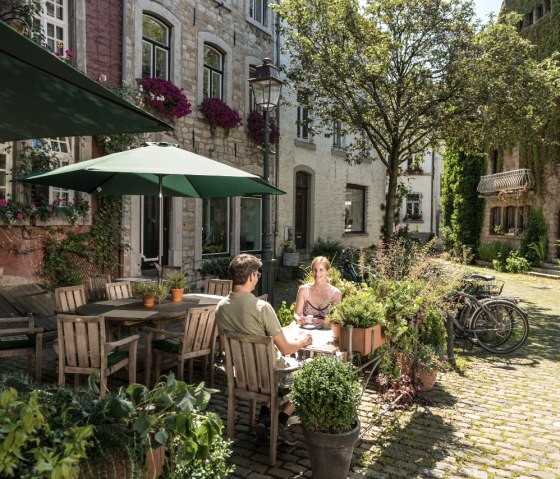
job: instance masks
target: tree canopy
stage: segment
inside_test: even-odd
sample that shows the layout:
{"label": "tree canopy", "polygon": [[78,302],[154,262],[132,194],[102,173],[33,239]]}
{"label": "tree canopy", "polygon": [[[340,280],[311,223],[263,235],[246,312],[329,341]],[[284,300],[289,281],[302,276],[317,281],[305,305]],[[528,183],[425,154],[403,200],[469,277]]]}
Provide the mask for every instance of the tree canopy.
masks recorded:
{"label": "tree canopy", "polygon": [[384,224],[384,236],[387,241],[393,233],[400,164],[445,140],[452,141],[467,149],[480,150],[494,143],[513,142],[516,135],[537,132],[557,92],[558,67],[551,59],[539,63],[531,57],[531,44],[519,36],[512,16],[506,23],[481,25],[475,21],[472,1],[458,0],[284,0],[273,8],[281,14],[284,49],[290,56],[290,63],[286,67],[288,81],[297,89],[307,89],[316,127],[332,129],[333,121],[341,122],[344,133],[352,135],[356,140],[346,148],[351,162],[360,162],[367,158],[379,159],[386,167],[389,177]]}

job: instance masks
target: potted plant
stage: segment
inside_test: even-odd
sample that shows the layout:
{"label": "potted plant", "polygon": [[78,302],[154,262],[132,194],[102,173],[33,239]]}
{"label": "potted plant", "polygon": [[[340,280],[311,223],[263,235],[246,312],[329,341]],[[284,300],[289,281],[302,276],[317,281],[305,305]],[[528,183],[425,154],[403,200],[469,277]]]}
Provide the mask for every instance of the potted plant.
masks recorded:
{"label": "potted plant", "polygon": [[133,284],[133,294],[143,300],[145,307],[153,307],[156,299],[160,302],[168,295],[169,288],[166,282],[148,281],[138,281]]}
{"label": "potted plant", "polygon": [[225,102],[218,98],[205,98],[198,107],[201,112],[210,126],[212,132],[215,131],[216,127],[222,127],[227,131],[242,124],[242,120],[237,111],[228,106]]}
{"label": "potted plant", "polygon": [[294,317],[295,303],[293,303],[289,306],[287,306],[286,301],[282,301],[282,305],[278,309],[276,313],[279,321],[282,327],[288,326],[294,321]]}
{"label": "potted plant", "polygon": [[188,289],[187,279],[183,273],[178,272],[171,275],[166,278],[167,283],[171,291],[172,299],[174,301],[182,301],[182,297],[185,289],[189,290]]}
{"label": "potted plant", "polygon": [[299,266],[299,253],[295,251],[294,246],[292,242],[285,242],[282,247],[283,259],[283,266]]}
{"label": "potted plant", "polygon": [[301,422],[308,449],[314,479],[341,479],[347,477],[354,448],[360,429],[360,424],[357,415],[359,383],[350,363],[343,362],[336,358],[319,355],[304,363],[300,370],[295,373],[292,395],[297,414]]}
{"label": "potted plant", "polygon": [[161,78],[154,78],[146,76],[140,80],[140,90],[144,103],[159,115],[168,120],[183,117],[191,113],[191,105],[181,89],[169,81]]}
{"label": "potted plant", "polygon": [[366,355],[384,343],[381,328],[385,323],[384,316],[384,307],[368,289],[364,289],[354,294],[346,296],[343,299],[332,311],[329,320],[330,324],[337,323],[342,323],[340,334],[339,346],[342,351],[350,350],[350,328],[352,328],[352,341],[351,348],[353,352],[358,352],[363,355]]}
{"label": "potted plant", "polygon": [[420,390],[425,391],[430,391],[433,387],[437,379],[437,373],[441,366],[441,360],[430,346],[419,344],[416,354],[414,363],[416,374],[416,378],[420,380]]}

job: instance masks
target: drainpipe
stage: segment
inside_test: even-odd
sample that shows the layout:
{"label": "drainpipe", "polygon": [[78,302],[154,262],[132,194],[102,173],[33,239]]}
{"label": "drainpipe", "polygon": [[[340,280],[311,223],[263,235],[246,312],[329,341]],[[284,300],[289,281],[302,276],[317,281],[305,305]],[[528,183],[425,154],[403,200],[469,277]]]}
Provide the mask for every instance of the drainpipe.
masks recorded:
{"label": "drainpipe", "polygon": [[[275,35],[276,39],[275,50],[276,48],[275,54],[276,58],[274,64],[280,67],[280,56],[281,52],[280,41],[280,18],[279,14],[275,14]],[[279,204],[279,195],[274,195],[275,209],[274,231],[273,242],[274,257],[276,254],[276,250],[278,238],[279,218],[278,212]],[[277,142],[275,149],[275,187],[279,189],[279,172],[280,150],[280,141]],[[275,111],[275,119],[277,127],[280,131],[280,103]]]}
{"label": "drainpipe", "polygon": [[[122,11],[121,54],[121,79],[122,83],[126,82],[126,49],[127,41],[126,37],[127,11],[127,0],[122,0]],[[119,252],[120,263],[119,268],[119,273],[122,277],[124,275],[125,263],[124,259],[125,253],[122,247]],[[121,203],[121,214],[120,223],[122,232],[125,222],[125,209],[124,205],[125,199]],[[129,272],[132,273],[132,258],[129,254],[129,259],[130,263],[129,268]],[[128,228],[128,234],[131,235],[131,228]],[[140,275],[142,270],[141,263],[140,265]]]}
{"label": "drainpipe", "polygon": [[434,201],[435,203],[434,194],[435,172],[435,152],[436,151],[432,150],[431,165],[431,204],[430,227],[430,240],[434,235],[435,218]]}

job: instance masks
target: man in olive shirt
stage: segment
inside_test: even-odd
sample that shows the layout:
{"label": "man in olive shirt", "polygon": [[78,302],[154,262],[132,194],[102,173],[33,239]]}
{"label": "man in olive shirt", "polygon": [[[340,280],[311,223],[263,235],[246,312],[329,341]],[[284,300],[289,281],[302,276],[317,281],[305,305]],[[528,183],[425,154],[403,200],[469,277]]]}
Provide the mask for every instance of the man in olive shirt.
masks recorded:
{"label": "man in olive shirt", "polygon": [[[312,343],[312,338],[309,334],[297,340],[288,340],[285,336],[277,317],[271,305],[267,302],[256,298],[252,293],[256,286],[261,274],[259,270],[262,266],[262,262],[253,255],[241,254],[232,259],[229,266],[229,273],[233,283],[233,290],[227,297],[220,301],[216,309],[216,320],[219,332],[231,331],[243,334],[266,336],[271,336],[277,349],[277,368],[290,368],[289,359],[282,356],[292,354]],[[282,407],[279,417],[279,439],[288,445],[295,445],[296,441],[290,433],[287,426],[287,420],[294,411],[293,405],[287,401]],[[268,425],[270,421],[270,409],[263,404],[254,430],[259,439],[266,437]]]}

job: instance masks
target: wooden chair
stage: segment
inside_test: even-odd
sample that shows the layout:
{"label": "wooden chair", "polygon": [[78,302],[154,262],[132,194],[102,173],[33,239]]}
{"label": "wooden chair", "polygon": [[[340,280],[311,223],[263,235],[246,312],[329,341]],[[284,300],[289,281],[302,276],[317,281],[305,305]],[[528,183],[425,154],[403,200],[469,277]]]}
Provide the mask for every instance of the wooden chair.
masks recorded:
{"label": "wooden chair", "polygon": [[76,285],[78,286],[61,287],[55,289],[55,295],[56,313],[76,313],[76,309],[86,303],[85,285]]}
{"label": "wooden chair", "polygon": [[105,284],[105,288],[107,296],[107,299],[111,300],[132,298],[133,296],[131,284],[129,281],[122,281],[120,282],[110,282]]}
{"label": "wooden chair", "polygon": [[[75,374],[75,384],[78,384],[80,374],[91,374],[95,372],[100,373],[100,396],[104,396],[107,391],[107,376],[128,365],[129,383],[136,382],[137,347],[139,335],[133,335],[114,342],[107,342],[104,316],[82,316],[59,314],[57,324],[59,350],[58,359],[59,377],[58,384],[62,387],[65,383],[65,374]],[[128,351],[116,348],[130,344]]]}
{"label": "wooden chair", "polygon": [[211,279],[205,280],[204,291],[205,294],[211,294],[221,296],[226,296],[232,291],[233,287],[233,280]]}
{"label": "wooden chair", "polygon": [[87,298],[89,302],[103,301],[108,299],[107,292],[105,286],[107,283],[111,283],[111,274],[94,274],[89,276],[87,282]]}
{"label": "wooden chair", "polygon": [[5,329],[0,329],[0,357],[15,357],[28,356],[29,375],[32,369],[33,357],[35,358],[35,375],[37,383],[41,381],[42,346],[43,336],[43,328],[35,327],[33,315],[25,317],[20,317],[0,318],[0,326],[7,328]]}
{"label": "wooden chair", "polygon": [[182,330],[177,332],[146,327],[142,329],[146,334],[147,349],[146,356],[146,386],[150,385],[152,365],[152,355],[155,354],[155,378],[159,378],[162,365],[162,359],[171,357],[173,366],[177,365],[177,379],[184,380],[184,361],[189,359],[189,382],[192,383],[193,369],[193,358],[203,357],[203,369],[206,377],[207,369],[210,364],[209,383],[210,387],[213,387],[214,375],[213,361],[217,334],[215,319],[215,305],[202,307],[192,307],[186,312]]}
{"label": "wooden chair", "polygon": [[234,436],[235,398],[246,398],[249,402],[249,428],[254,429],[256,406],[257,401],[270,404],[270,451],[269,459],[270,465],[274,465],[276,461],[276,454],[278,427],[278,416],[281,400],[278,396],[279,373],[275,372],[276,354],[272,337],[247,335],[226,331],[219,336],[225,348],[228,398],[227,436],[232,440]]}

